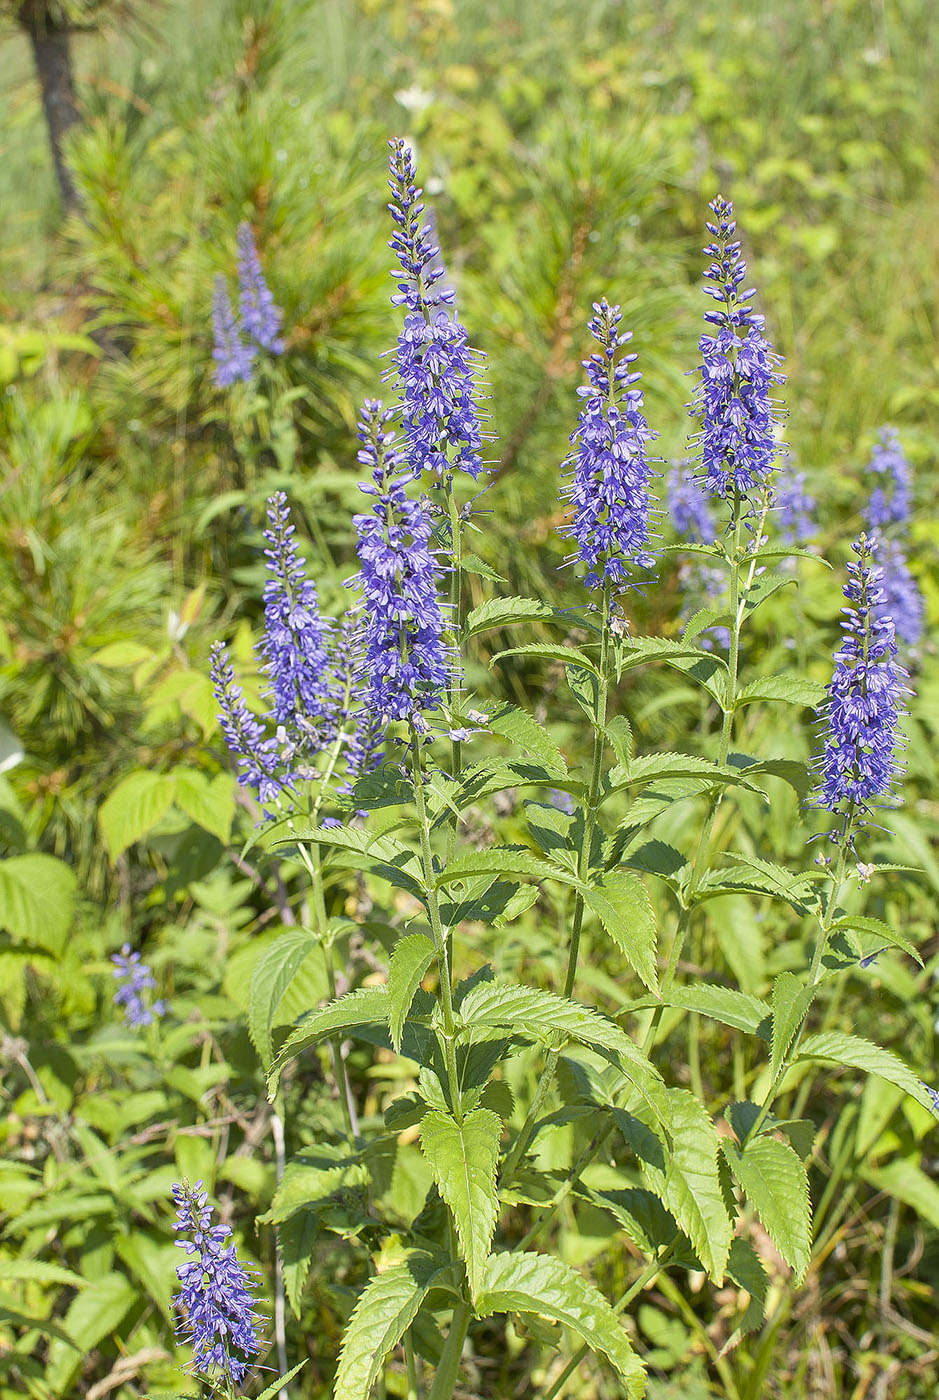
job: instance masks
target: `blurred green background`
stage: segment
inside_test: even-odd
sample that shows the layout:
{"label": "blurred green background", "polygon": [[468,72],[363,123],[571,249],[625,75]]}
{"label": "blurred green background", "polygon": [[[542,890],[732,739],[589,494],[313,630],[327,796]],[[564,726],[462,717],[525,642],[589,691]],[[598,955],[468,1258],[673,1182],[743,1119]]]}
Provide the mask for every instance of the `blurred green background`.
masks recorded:
{"label": "blurred green background", "polygon": [[[63,145],[76,199],[63,208],[29,40],[10,0],[0,15],[0,708],[6,772],[0,772],[0,840],[7,859],[61,861],[12,869],[0,899],[6,1174],[0,1173],[0,1204],[16,1251],[78,1271],[101,1295],[86,1315],[106,1319],[82,1358],[63,1339],[0,1323],[0,1396],[84,1394],[136,1349],[160,1353],[117,1379],[109,1394],[176,1383],[169,1322],[168,1182],[180,1171],[220,1178],[266,1268],[272,1252],[249,1218],[270,1199],[271,1162],[249,1144],[259,1073],[239,1022],[248,943],[268,926],[269,888],[232,862],[251,821],[236,805],[206,675],[210,640],[225,635],[247,673],[260,600],[259,525],[265,495],[282,485],[295,501],[326,608],[339,610],[353,562],[349,516],[357,504],[354,419],[361,398],[381,392],[381,353],[394,343],[384,186],[388,136],[412,141],[463,321],[486,356],[496,466],[477,551],[509,577],[507,591],[579,601],[578,585],[560,573],[558,470],[573,423],[590,303],[603,295],[622,304],[663,459],[685,456],[690,392],[704,305],[700,292],[706,202],[719,191],[733,200],[768,336],[785,358],[788,444],[819,502],[820,540],[838,565],[861,519],[861,473],[881,423],[896,424],[919,483],[911,555],[935,636],[939,377],[939,11],[932,0],[605,0],[499,0],[163,0],[157,4],[51,0],[49,18],[68,17],[77,114]],[[918,1178],[901,1199],[932,1220],[926,1245],[914,1213],[898,1221],[856,1167],[861,1213],[812,1282],[811,1312],[789,1307],[763,1353],[741,1349],[736,1393],[678,1308],[645,1319],[658,1359],[654,1395],[923,1396],[933,1394],[937,1202]],[[223,395],[211,383],[213,276],[234,274],[236,226],[249,219],[285,323],[288,349],[253,390]],[[930,641],[918,657],[909,796],[884,849],[927,870],[890,909],[935,942],[937,659]],[[127,937],[142,943],[191,1022],[157,1058],[115,1035],[105,957]],[[761,665],[794,647],[814,678],[826,681],[840,586],[809,567],[797,607],[781,605],[758,642]],[[886,1035],[906,1036],[904,1016],[916,1005],[915,1055],[922,1074],[934,1078],[934,987],[885,961]],[[646,746],[680,747],[701,717],[687,697],[650,678],[626,697]],[[749,968],[758,993],[770,971],[773,936],[741,898],[733,936],[715,934],[723,958]],[[927,1259],[892,1314],[879,1311],[877,1261],[887,1227]],[[196,772],[197,796],[134,807],[105,804],[129,774]],[[346,1300],[321,1282],[305,1316],[322,1334],[307,1393],[322,1393]],[[640,625],[666,634],[678,627],[679,577],[663,566],[659,588],[635,604]],[[64,1305],[54,1275],[27,1280],[9,1308],[51,1320]],[[470,678],[537,699],[539,681],[518,671],[487,681],[483,657]],[[918,1173],[923,1123],[910,1122],[891,1143]],[[802,838],[780,807],[771,839],[804,860]],[[516,1386],[538,1342],[515,1338],[507,1377]],[[588,1393],[615,1394],[598,1368]],[[784,740],[804,758],[811,733]]]}

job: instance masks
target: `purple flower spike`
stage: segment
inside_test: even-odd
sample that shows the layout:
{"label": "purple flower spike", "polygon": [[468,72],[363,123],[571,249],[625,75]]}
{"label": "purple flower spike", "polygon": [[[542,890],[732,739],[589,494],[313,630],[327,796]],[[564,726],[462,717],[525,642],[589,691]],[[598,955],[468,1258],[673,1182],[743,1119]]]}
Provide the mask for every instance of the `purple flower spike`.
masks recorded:
{"label": "purple flower spike", "polygon": [[404,327],[398,339],[391,374],[399,388],[401,420],[408,464],[417,475],[427,470],[442,482],[456,470],[466,471],[475,481],[482,470],[481,449],[482,439],[473,374],[482,357],[469,346],[467,333],[455,314],[445,309],[454,305],[453,289],[439,285],[445,274],[429,221],[422,224],[421,190],[415,185],[416,167],[412,152],[401,139],[391,141],[390,211],[396,227],[389,244],[400,266],[391,272],[399,287],[391,303],[405,307]]}
{"label": "purple flower spike", "polygon": [[214,381],[217,387],[224,388],[239,382],[246,382],[251,378],[252,368],[256,353],[253,347],[244,341],[234,313],[223,276],[218,275],[215,280],[213,300],[213,321],[214,341],[213,358],[216,363]]}
{"label": "purple flower spike", "polygon": [[316,586],[305,575],[304,563],[298,553],[286,495],[280,491],[268,498],[268,529],[264,532],[268,578],[264,588],[265,628],[262,650],[266,662],[262,668],[269,677],[273,719],[277,725],[290,726],[299,747],[319,749],[329,742],[334,731],[335,707],[326,641],[329,626],[320,613]]}
{"label": "purple flower spike", "polygon": [[902,549],[894,540],[884,540],[880,546],[878,557],[883,573],[882,585],[883,602],[876,607],[877,617],[888,617],[892,619],[898,639],[909,646],[916,646],[922,638],[924,627],[924,599],[910,570]]}
{"label": "purple flower spike", "polygon": [[896,756],[898,724],[907,690],[907,672],[898,664],[894,623],[881,612],[884,599],[881,568],[873,561],[877,543],[862,535],[853,547],[859,561],[848,563],[849,580],[843,590],[849,606],[843,609],[842,644],[834,658],[834,672],[828,690],[828,708],[824,750],[818,762],[821,778],[815,797],[817,805],[845,815],[868,812],[874,799],[887,796],[901,767]]}
{"label": "purple flower spike", "polygon": [[361,483],[360,489],[375,499],[371,512],[354,515],[361,571],[358,577],[364,596],[365,626],[365,669],[369,705],[385,720],[415,718],[421,710],[435,708],[449,677],[449,658],[443,639],[444,621],[437,591],[437,572],[430,548],[431,520],[420,503],[406,496],[404,485],[414,478],[411,472],[402,473],[402,454],[395,442],[391,411],[385,412],[380,401],[365,402],[358,432],[362,445],[357,460],[371,469],[372,484]]}
{"label": "purple flower spike", "polygon": [[869,529],[879,530],[893,523],[904,524],[909,521],[911,513],[911,469],[902,449],[896,431],[886,425],[880,431],[880,440],[873,450],[868,469],[877,482],[872,491],[866,513]]}
{"label": "purple flower spike", "polygon": [[244,333],[259,346],[275,354],[281,354],[285,347],[279,333],[284,314],[276,304],[263,274],[252,230],[248,222],[241,222],[237,232],[240,309]]}
{"label": "purple flower spike", "polygon": [[572,482],[560,494],[573,504],[573,518],[563,529],[578,545],[572,559],[587,563],[586,583],[591,589],[611,585],[616,591],[634,582],[634,569],[649,569],[654,561],[649,549],[650,472],[645,445],[654,438],[643,415],[643,391],[634,387],[642,375],[628,369],[636,354],[619,355],[620,348],[631,340],[631,332],[618,332],[622,311],[604,300],[594,304],[595,315],[588,327],[601,349],[583,362],[589,383],[576,391],[583,401],[577,427],[569,439],[574,449],[562,465],[571,469]]}
{"label": "purple flower spike", "polygon": [[813,537],[816,529],[813,517],[817,502],[805,489],[806,478],[804,472],[796,471],[788,474],[777,486],[776,504],[782,537],[786,542],[803,544]]}
{"label": "purple flower spike", "polygon": [[666,480],[667,504],[669,514],[677,534],[690,542],[713,543],[716,533],[709,506],[708,499],[700,484],[696,479],[690,464],[686,462],[673,463]]}
{"label": "purple flower spike", "polygon": [[211,679],[219,711],[220,724],[228,748],[237,761],[239,783],[254,790],[263,805],[275,802],[292,779],[290,774],[278,774],[278,752],[276,739],[265,737],[263,727],[245,704],[241,688],[235,684],[233,670],[224,644],[216,641],[211,648]]}
{"label": "purple flower spike", "polygon": [[175,1304],[183,1316],[175,1332],[179,1341],[192,1343],[193,1358],[187,1369],[214,1378],[217,1372],[230,1385],[241,1385],[252,1366],[252,1360],[262,1349],[258,1331],[263,1318],[255,1311],[257,1283],[248,1269],[238,1260],[235,1245],[225,1243],[233,1233],[228,1225],[212,1223],[213,1213],[201,1180],[191,1187],[185,1183],[171,1188],[178,1213],[173,1231],[192,1237],[175,1241],[191,1259],[176,1269],[181,1288]]}
{"label": "purple flower spike", "polygon": [[156,983],[149,966],[142,963],[140,952],[131,950],[130,944],[125,943],[119,953],[112,955],[111,960],[114,965],[112,976],[123,983],[112,997],[115,1004],[122,1006],[127,1024],[136,1029],[148,1026],[166,1013],[166,1003],[161,999],[149,1000],[144,994],[155,989]]}
{"label": "purple flower spike", "polygon": [[732,204],[719,196],[709,204],[715,222],[705,224],[714,239],[703,250],[713,260],[704,277],[713,284],[704,288],[718,307],[703,318],[716,328],[715,333],[703,335],[699,343],[703,361],[699,368],[701,379],[689,410],[701,424],[693,439],[699,446],[702,479],[707,490],[716,497],[747,497],[767,483],[777,451],[774,430],[779,422],[770,393],[784,378],[773,367],[781,361],[762,334],[765,319],[749,306],[754,290],[738,290],[746,275],[746,265],[740,255],[740,241],[732,241],[736,229]]}

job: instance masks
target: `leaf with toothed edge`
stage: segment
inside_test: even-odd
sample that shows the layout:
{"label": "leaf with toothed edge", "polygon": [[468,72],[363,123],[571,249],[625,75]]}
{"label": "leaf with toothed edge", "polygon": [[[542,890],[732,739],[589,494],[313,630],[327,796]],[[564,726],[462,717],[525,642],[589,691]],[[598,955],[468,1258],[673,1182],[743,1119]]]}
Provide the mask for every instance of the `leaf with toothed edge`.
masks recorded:
{"label": "leaf with toothed edge", "polygon": [[502,1123],[497,1113],[485,1108],[476,1108],[459,1122],[449,1114],[434,1110],[424,1115],[420,1128],[421,1147],[441,1195],[453,1217],[466,1267],[471,1297],[475,1299],[479,1291],[497,1218],[498,1202],[495,1177]]}

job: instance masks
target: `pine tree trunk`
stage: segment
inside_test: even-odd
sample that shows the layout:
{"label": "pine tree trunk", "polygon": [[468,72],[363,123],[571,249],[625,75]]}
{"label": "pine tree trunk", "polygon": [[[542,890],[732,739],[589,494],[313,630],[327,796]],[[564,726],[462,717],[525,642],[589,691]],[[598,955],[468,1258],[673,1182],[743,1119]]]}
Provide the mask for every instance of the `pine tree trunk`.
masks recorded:
{"label": "pine tree trunk", "polygon": [[65,20],[56,17],[50,0],[24,0],[16,16],[29,37],[40,87],[52,155],[61,196],[67,213],[79,205],[79,197],[63,155],[63,140],[68,130],[79,118],[74,85],[68,27]]}

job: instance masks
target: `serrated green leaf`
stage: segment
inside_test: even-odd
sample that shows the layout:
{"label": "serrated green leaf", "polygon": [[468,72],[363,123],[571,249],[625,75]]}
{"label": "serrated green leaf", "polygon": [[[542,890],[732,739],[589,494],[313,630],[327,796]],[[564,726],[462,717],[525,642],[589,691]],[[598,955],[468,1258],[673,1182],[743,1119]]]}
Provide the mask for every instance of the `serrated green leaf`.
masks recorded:
{"label": "serrated green leaf", "polygon": [[159,774],[144,769],[129,774],[116,785],[99,809],[98,819],[112,862],[126,849],[154,829],[168,812],[175,798],[176,780],[173,774]]}
{"label": "serrated green leaf", "polygon": [[282,934],[262,955],[256,964],[250,985],[247,1026],[250,1037],[258,1053],[265,1071],[270,1068],[273,1058],[271,1034],[275,1014],[296,973],[309,955],[317,946],[317,941],[305,930],[291,929]]}
{"label": "serrated green leaf", "polygon": [[826,690],[822,684],[794,674],[784,674],[775,676],[759,678],[745,685],[736,696],[735,709],[760,701],[780,701],[816,710],[825,700]]}
{"label": "serrated green leaf", "polygon": [[324,1145],[313,1148],[287,1163],[282,1179],[278,1184],[269,1210],[258,1217],[259,1223],[281,1224],[300,1212],[323,1202],[340,1190],[366,1184],[368,1180],[368,1169],[358,1153],[351,1153],[346,1149]]}
{"label": "serrated green leaf", "polygon": [[770,1007],[757,998],[734,989],[713,984],[698,983],[671,988],[659,997],[648,997],[629,1003],[620,1014],[633,1015],[636,1010],[653,1008],[661,1004],[697,1013],[747,1033],[769,1039]]}
{"label": "serrated green leaf", "polygon": [[748,587],[743,588],[741,594],[745,609],[745,613],[748,617],[760,606],[782,588],[789,586],[799,587],[797,575],[766,572],[755,573]]}
{"label": "serrated green leaf", "polygon": [[326,1007],[313,1012],[298,1025],[281,1048],[268,1076],[268,1092],[272,1099],[285,1065],[304,1050],[336,1034],[348,1034],[363,1026],[388,1023],[388,994],[385,985],[354,990]]}
{"label": "serrated green leaf", "polygon": [[556,611],[551,605],[534,599],[516,596],[492,599],[472,610],[466,618],[464,633],[466,639],[491,629],[508,627],[531,621],[542,621],[551,619]]}
{"label": "serrated green leaf", "polygon": [[257,1400],[273,1400],[283,1388],[307,1363],[309,1358],[305,1358],[287,1372],[269,1385],[257,1398]]}
{"label": "serrated green leaf", "polygon": [[404,937],[395,945],[390,962],[388,981],[389,1025],[393,1047],[400,1054],[403,1028],[416,991],[435,956],[434,945],[426,935],[418,933]]}
{"label": "serrated green leaf", "polygon": [[42,853],[31,853],[0,859],[0,926],[8,931],[14,938],[57,954],[61,953],[72,922],[77,881],[74,872],[62,861]]}
{"label": "serrated green leaf", "polygon": [[641,1174],[660,1198],[691,1243],[702,1265],[714,1282],[719,1283],[723,1277],[733,1233],[718,1174],[718,1138],[711,1119],[694,1094],[686,1090],[673,1088],[666,1091],[673,1141],[664,1169],[651,1154],[641,1161]]}
{"label": "serrated green leaf", "polygon": [[390,1352],[399,1342],[416,1316],[427,1293],[436,1279],[448,1273],[438,1260],[425,1253],[415,1253],[402,1263],[396,1264],[373,1277],[364,1288],[353,1311],[344,1334],[334,1386],[334,1400],[366,1400]]}
{"label": "serrated green leaf", "polygon": [[656,964],[657,931],[655,913],[648,894],[639,878],[625,870],[605,872],[595,885],[583,889],[584,901],[600,920],[605,930],[625,955],[645,986],[655,993],[658,987]]}
{"label": "serrated green leaf", "polygon": [[823,1032],[809,1037],[803,1042],[798,1056],[799,1060],[819,1059],[832,1061],[840,1065],[875,1074],[902,1089],[930,1112],[935,1113],[935,1106],[926,1085],[922,1083],[905,1062],[893,1052],[857,1036],[839,1032]]}
{"label": "serrated green leaf", "polygon": [[703,651],[699,648],[661,638],[626,638],[621,645],[625,656],[623,666],[624,670],[652,661],[663,661],[667,662],[684,661],[695,663],[704,660],[712,663],[715,670],[726,669],[723,661]]}
{"label": "serrated green leaf", "polygon": [[460,562],[462,571],[478,576],[487,578],[496,583],[507,583],[506,579],[473,552],[462,554]]}
{"label": "serrated green leaf", "polygon": [[657,1196],[646,1188],[631,1188],[611,1190],[592,1190],[582,1184],[578,1188],[578,1194],[609,1212],[636,1246],[646,1254],[655,1255],[659,1249],[672,1243],[677,1233],[676,1223]]}
{"label": "serrated green leaf", "polygon": [[573,877],[569,873],[550,864],[526,847],[496,846],[468,853],[450,863],[439,875],[436,882],[437,888],[443,888],[468,876],[486,874],[544,879],[550,878],[570,883]]}
{"label": "serrated green leaf", "polygon": [[174,803],[198,825],[215,836],[224,844],[229,841],[235,812],[235,781],[228,773],[217,773],[211,780],[199,770],[177,767],[171,773],[175,783]]}
{"label": "serrated green leaf", "polygon": [[527,751],[531,757],[551,768],[559,768],[563,771],[567,770],[566,760],[557,745],[530,714],[509,704],[500,704],[489,714],[488,728]]}
{"label": "serrated green leaf", "polygon": [[532,644],[526,646],[505,650],[495,654],[491,659],[489,665],[491,669],[500,661],[510,657],[523,656],[561,662],[566,665],[575,665],[597,676],[599,672],[588,656],[576,648],[549,644]]}
{"label": "serrated green leaf", "polygon": [[476,988],[468,995],[460,1009],[461,1017],[468,1026],[501,1026],[516,1033],[540,1039],[555,1030],[582,1044],[592,1046],[609,1056],[667,1134],[669,1127],[669,1108],[664,1085],[658,1073],[643,1053],[620,1027],[590,1008],[540,989],[498,984],[486,984]]}
{"label": "serrated green leaf", "polygon": [[737,1237],[733,1240],[727,1266],[727,1275],[741,1288],[749,1294],[749,1301],[736,1327],[721,1349],[719,1356],[723,1357],[739,1343],[743,1336],[761,1326],[764,1319],[768,1280],[761,1263],[751,1243],[745,1239]]}
{"label": "serrated green leaf", "polygon": [[645,1393],[645,1373],[641,1360],[634,1351],[626,1333],[607,1301],[594,1286],[568,1265],[553,1256],[523,1252],[493,1255],[488,1261],[477,1301],[477,1315],[484,1316],[499,1313],[529,1313],[554,1320],[569,1328],[593,1350],[605,1356],[624,1380],[629,1400],[641,1400]]}
{"label": "serrated green leaf", "polygon": [[901,933],[881,920],[868,916],[848,915],[836,920],[831,926],[831,933],[841,931],[863,935],[859,940],[859,951],[863,957],[868,957],[887,947],[894,946],[905,952],[923,968],[923,959],[915,946]]}
{"label": "serrated green leaf", "polygon": [[719,609],[701,608],[692,614],[683,630],[683,642],[689,643],[706,630],[714,626],[729,627],[733,625],[733,614],[726,609]]}
{"label": "serrated green leaf", "polygon": [[607,738],[613,748],[617,762],[621,766],[627,769],[631,760],[633,751],[633,736],[631,727],[627,719],[623,716],[617,715],[607,721],[605,732]]}
{"label": "serrated green leaf", "polygon": [[802,1283],[811,1258],[811,1207],[807,1174],[804,1165],[790,1145],[770,1136],[760,1136],[753,1139],[742,1149],[728,1139],[722,1139],[721,1146],[735,1181],[756,1210],[762,1223],[782,1256],[793,1269],[796,1283]]}
{"label": "serrated green leaf", "polygon": [[0,1264],[0,1282],[13,1281],[36,1282],[43,1284],[60,1285],[81,1289],[88,1285],[88,1280],[76,1273],[62,1266],[32,1259],[1,1259]]}
{"label": "serrated green leaf", "polygon": [[72,1346],[59,1339],[51,1343],[44,1371],[44,1379],[53,1392],[60,1394],[67,1391],[89,1352],[104,1338],[114,1332],[138,1298],[138,1291],[128,1278],[120,1273],[109,1273],[94,1281],[73,1300],[61,1322],[64,1330],[74,1341]]}
{"label": "serrated green leaf", "polygon": [[488,763],[466,770],[455,793],[450,791],[450,801],[459,809],[478,802],[485,797],[510,788],[523,788],[540,787],[568,792],[580,800],[585,798],[588,789],[584,782],[573,779],[562,769],[549,770],[540,765],[500,761],[496,763]]}
{"label": "serrated green leaf", "polygon": [[774,1079],[814,998],[817,988],[805,985],[791,973],[784,971],[775,978],[772,993],[772,1005],[773,1009],[770,1072]]}
{"label": "serrated green leaf", "polygon": [[498,1207],[495,1178],[502,1124],[496,1113],[484,1108],[476,1108],[459,1123],[450,1115],[433,1109],[422,1118],[420,1129],[421,1146],[441,1195],[453,1215],[467,1272],[470,1293],[474,1300],[479,1291],[497,1217]]}

